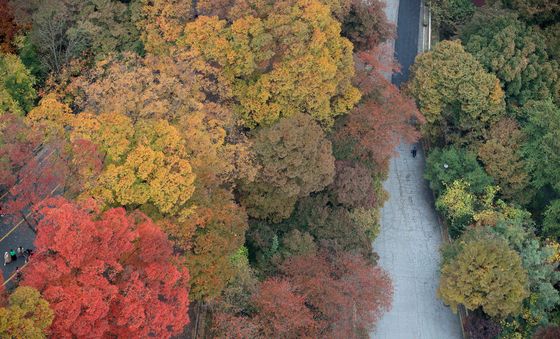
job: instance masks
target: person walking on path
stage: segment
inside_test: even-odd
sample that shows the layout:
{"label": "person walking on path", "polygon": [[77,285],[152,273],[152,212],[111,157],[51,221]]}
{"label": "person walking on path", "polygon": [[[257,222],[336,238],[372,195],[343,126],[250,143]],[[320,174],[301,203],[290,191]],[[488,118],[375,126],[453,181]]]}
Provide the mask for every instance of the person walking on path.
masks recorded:
{"label": "person walking on path", "polygon": [[12,249],[11,248],[9,253],[11,258],[11,261],[15,261],[17,260],[17,256],[16,251],[15,251]]}
{"label": "person walking on path", "polygon": [[21,246],[20,245],[17,249],[17,256],[20,257],[24,255],[24,248]]}
{"label": "person walking on path", "polygon": [[25,263],[27,263],[28,262],[30,258],[33,253],[34,252],[30,249],[26,249],[24,252],[25,259]]}
{"label": "person walking on path", "polygon": [[6,251],[4,255],[4,266],[5,266],[10,263],[11,263],[11,258],[10,254]]}
{"label": "person walking on path", "polygon": [[413,158],[415,158],[417,153],[417,149],[415,145],[411,151]]}

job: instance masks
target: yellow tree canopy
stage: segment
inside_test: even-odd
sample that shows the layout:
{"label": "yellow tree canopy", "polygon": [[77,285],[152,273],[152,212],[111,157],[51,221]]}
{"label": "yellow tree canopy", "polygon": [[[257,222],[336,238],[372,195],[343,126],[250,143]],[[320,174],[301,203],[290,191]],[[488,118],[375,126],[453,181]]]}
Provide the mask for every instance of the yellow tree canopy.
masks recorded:
{"label": "yellow tree canopy", "polygon": [[11,295],[7,306],[0,308],[0,337],[5,338],[25,339],[28,338],[47,338],[47,330],[50,326],[54,318],[54,313],[50,308],[48,302],[41,297],[40,292],[31,287],[23,286],[16,289]]}
{"label": "yellow tree canopy", "polygon": [[181,216],[186,213],[187,203],[194,191],[195,176],[188,160],[183,138],[177,129],[164,120],[142,120],[133,126],[129,118],[121,114],[109,114],[105,113],[97,116],[92,114],[82,114],[78,116],[71,137],[91,140],[97,144],[106,152],[108,157],[105,169],[89,190],[90,194],[103,200],[110,205],[142,206],[147,213],[156,212],[156,215]]}
{"label": "yellow tree canopy", "polygon": [[301,112],[308,114],[325,126],[331,126],[335,117],[349,111],[360,98],[360,92],[350,83],[354,73],[351,42],[340,36],[341,26],[332,16],[329,7],[315,0],[301,0],[277,3],[264,18],[248,16],[237,19],[230,24],[215,17],[201,17],[186,25],[184,36],[179,42],[179,46],[185,46],[191,54],[209,64],[218,64],[225,80],[230,82],[236,103],[236,110],[247,126],[270,125],[282,117]]}
{"label": "yellow tree canopy", "polygon": [[54,137],[64,137],[64,127],[70,124],[73,118],[70,107],[66,104],[59,101],[55,93],[50,93],[41,100],[38,105],[29,112],[26,117],[26,122],[34,128],[42,130],[45,134],[47,138]]}

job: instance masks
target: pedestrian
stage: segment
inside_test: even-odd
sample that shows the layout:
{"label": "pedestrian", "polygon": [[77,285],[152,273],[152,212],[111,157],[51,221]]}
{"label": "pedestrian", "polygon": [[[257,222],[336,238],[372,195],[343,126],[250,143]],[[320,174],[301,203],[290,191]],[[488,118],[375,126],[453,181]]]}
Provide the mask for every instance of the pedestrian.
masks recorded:
{"label": "pedestrian", "polygon": [[4,266],[5,266],[11,262],[11,258],[10,254],[6,251],[4,255]]}
{"label": "pedestrian", "polygon": [[20,282],[22,275],[21,270],[20,272],[19,266],[18,268],[17,266],[15,271],[16,271],[14,275],[15,282],[18,283]]}
{"label": "pedestrian", "polygon": [[411,151],[413,158],[415,158],[417,153],[417,150],[415,145]]}
{"label": "pedestrian", "polygon": [[21,246],[20,245],[17,249],[17,256],[20,257],[24,255],[24,248]]}
{"label": "pedestrian", "polygon": [[29,260],[32,254],[32,250],[31,249],[26,249],[24,252],[25,258],[25,262],[26,264]]}
{"label": "pedestrian", "polygon": [[11,258],[11,261],[15,261],[17,260],[17,256],[16,251],[15,251],[12,249],[11,248],[9,253]]}

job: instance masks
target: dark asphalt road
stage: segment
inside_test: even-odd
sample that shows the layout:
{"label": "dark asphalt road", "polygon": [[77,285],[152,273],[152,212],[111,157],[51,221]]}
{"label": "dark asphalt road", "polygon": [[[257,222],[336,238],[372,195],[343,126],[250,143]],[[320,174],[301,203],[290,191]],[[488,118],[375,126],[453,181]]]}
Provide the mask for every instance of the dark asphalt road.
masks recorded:
{"label": "dark asphalt road", "polygon": [[398,14],[397,38],[395,42],[395,55],[397,60],[401,67],[401,73],[394,73],[392,77],[392,83],[399,87],[408,80],[410,67],[413,63],[418,52],[418,43],[420,14],[421,0],[400,0]]}
{"label": "dark asphalt road", "polygon": [[[4,253],[12,249],[16,250],[19,245],[26,249],[34,249],[35,233],[27,224],[20,215],[5,215],[0,218],[0,268],[2,271],[4,280],[7,280],[16,271],[16,267],[21,268],[25,262],[24,257],[20,257],[16,261],[4,266]],[[47,159],[51,156],[52,152],[48,147],[44,147],[36,156],[41,166],[49,166],[49,162]],[[60,194],[60,190],[55,189],[59,187],[56,182],[52,182],[52,195]],[[0,200],[1,205],[7,200],[12,198],[8,192]],[[29,208],[25,208],[23,212],[27,215]],[[13,281],[5,286],[10,287]]]}

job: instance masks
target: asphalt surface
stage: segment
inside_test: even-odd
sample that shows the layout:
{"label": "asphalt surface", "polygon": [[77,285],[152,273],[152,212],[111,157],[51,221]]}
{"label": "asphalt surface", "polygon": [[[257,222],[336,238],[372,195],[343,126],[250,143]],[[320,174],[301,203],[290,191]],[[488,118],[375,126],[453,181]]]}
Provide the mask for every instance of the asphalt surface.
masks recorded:
{"label": "asphalt surface", "polygon": [[381,231],[373,246],[380,258],[379,265],[388,272],[393,282],[394,290],[392,309],[382,317],[375,332],[370,334],[370,338],[389,339],[458,339],[462,337],[458,317],[435,296],[439,281],[440,247],[442,240],[440,224],[433,206],[433,199],[427,183],[422,177],[424,166],[424,154],[420,147],[415,158],[411,156],[412,145],[401,144],[397,149],[399,155],[391,160],[389,177],[383,185],[390,195],[381,212]]}
{"label": "asphalt surface", "polygon": [[[21,213],[14,215],[8,215],[0,216],[0,258],[2,274],[5,281],[9,280],[18,268],[22,269],[25,263],[25,258],[21,257],[5,266],[4,265],[4,253],[10,251],[10,249],[16,250],[20,246],[26,249],[34,249],[35,230],[31,228],[36,227],[32,219],[28,219],[32,227],[22,218]],[[37,153],[36,158],[41,163],[39,170],[44,166],[48,166],[49,158],[53,152],[46,147]],[[8,200],[13,198],[9,192],[0,196],[0,204],[4,204]],[[52,182],[52,194],[56,194],[60,193],[56,182]],[[8,288],[13,286],[14,279],[12,278],[6,285]],[[28,216],[29,206],[21,212]],[[25,178],[20,179],[25,181]]]}
{"label": "asphalt surface", "polygon": [[[381,212],[381,231],[373,246],[380,258],[378,264],[388,272],[393,282],[394,290],[392,309],[383,316],[374,331],[370,334],[370,338],[389,339],[458,339],[462,337],[458,316],[453,314],[437,297],[436,292],[439,281],[440,247],[442,242],[441,227],[434,208],[433,199],[427,183],[422,177],[425,165],[423,150],[418,147],[417,157],[413,158],[410,152],[413,145],[401,144],[397,149],[398,154],[391,159],[388,179],[384,183],[384,188],[389,194],[389,200],[385,203]],[[391,76],[392,83],[399,87],[409,78],[409,68],[413,63],[420,47],[419,40],[421,0],[389,0],[385,0],[387,6],[385,11],[389,21],[397,24],[397,40],[387,44],[394,47],[396,57],[402,72]]]}
{"label": "asphalt surface", "polygon": [[[418,44],[420,17],[421,0],[399,0],[398,5],[397,38],[395,42],[395,55],[398,62],[401,67],[400,73],[394,73],[392,77],[392,83],[399,87],[400,87],[402,83],[407,81],[409,76],[409,67],[413,64],[418,51]],[[385,1],[388,3],[394,1]]]}

